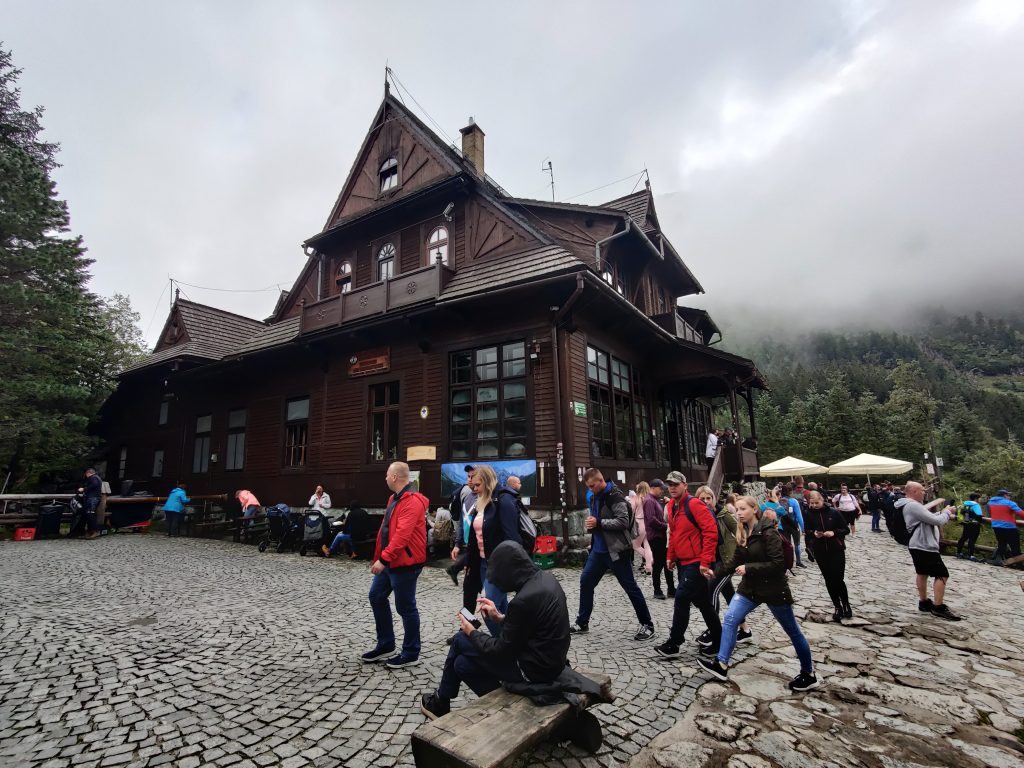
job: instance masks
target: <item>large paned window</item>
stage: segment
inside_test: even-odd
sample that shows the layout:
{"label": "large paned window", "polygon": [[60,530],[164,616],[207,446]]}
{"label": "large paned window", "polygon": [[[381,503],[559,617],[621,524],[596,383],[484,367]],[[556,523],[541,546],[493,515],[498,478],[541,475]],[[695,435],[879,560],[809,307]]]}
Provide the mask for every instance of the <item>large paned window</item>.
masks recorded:
{"label": "large paned window", "polygon": [[387,242],[379,249],[377,257],[377,280],[385,280],[394,276],[395,270],[395,260],[397,251],[395,246],[392,242]]}
{"label": "large paned window", "polygon": [[515,458],[527,455],[527,424],[526,351],[524,342],[518,341],[452,353],[450,360],[450,449],[453,460]]}
{"label": "large paned window", "polygon": [[395,188],[398,184],[398,163],[396,158],[392,157],[384,161],[380,167],[379,174],[379,192],[383,193]]}
{"label": "large paned window", "polygon": [[370,462],[394,461],[398,459],[400,412],[400,389],[398,381],[373,385],[369,386],[369,408]]}
{"label": "large paned window", "polygon": [[341,263],[338,269],[338,275],[336,280],[340,293],[347,293],[351,291],[352,285],[352,269],[351,262],[346,260]]}
{"label": "large paned window", "polygon": [[286,467],[305,467],[307,460],[309,425],[309,397],[289,399],[286,404],[285,443],[285,449],[284,462]]}
{"label": "large paned window", "polygon": [[197,417],[195,430],[192,473],[205,473],[209,471],[210,448],[212,425],[212,415],[205,415]]}
{"label": "large paned window", "polygon": [[245,441],[247,414],[246,409],[237,409],[228,412],[228,428],[225,469],[229,471],[243,470],[245,463]]}
{"label": "large paned window", "polygon": [[649,461],[655,459],[649,406],[637,372],[626,363],[597,349],[587,346],[587,371],[592,450],[593,457]]}
{"label": "large paned window", "polygon": [[443,264],[448,265],[449,240],[447,227],[439,226],[432,230],[429,236],[427,245],[428,257],[427,262],[429,266],[439,261]]}

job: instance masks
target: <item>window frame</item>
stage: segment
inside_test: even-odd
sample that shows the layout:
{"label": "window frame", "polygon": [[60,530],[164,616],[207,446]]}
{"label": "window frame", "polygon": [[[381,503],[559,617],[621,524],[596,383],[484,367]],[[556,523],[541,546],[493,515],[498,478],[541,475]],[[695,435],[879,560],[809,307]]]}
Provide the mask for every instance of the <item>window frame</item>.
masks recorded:
{"label": "window frame", "polygon": [[[246,457],[246,437],[248,418],[247,408],[229,409],[227,416],[227,429],[225,445],[225,455],[224,468],[226,472],[241,471],[245,469]],[[232,426],[232,416],[239,413],[243,414],[243,422],[241,426]],[[239,452],[239,436],[241,444],[241,464],[233,466]]]}
{"label": "window frame", "polygon": [[160,448],[161,449],[154,449],[153,465],[151,477],[154,478],[162,478],[163,476],[165,453],[164,449]]}
{"label": "window frame", "polygon": [[444,253],[440,263],[446,266],[451,266],[452,246],[452,236],[450,226],[446,221],[429,226],[426,237],[423,238],[426,248],[426,266],[431,266],[437,263],[437,259],[432,256],[433,235],[437,232],[442,230],[445,234],[444,238],[439,243],[436,248],[440,249],[443,245]]}
{"label": "window frame", "polygon": [[[374,257],[374,273],[376,277],[376,282],[382,282],[397,276],[395,269],[398,257],[398,249],[395,243],[395,238],[388,238],[377,244]],[[388,275],[382,274],[381,267],[385,264],[389,265]],[[391,254],[386,258],[382,257],[382,253],[388,248],[391,248]]]}
{"label": "window frame", "polygon": [[[309,431],[311,407],[311,399],[308,394],[286,398],[284,402],[283,418],[282,467],[289,470],[304,470],[308,464],[309,454]],[[306,415],[301,418],[288,418],[290,404],[306,401]],[[301,442],[297,440],[292,441],[291,436],[293,428],[303,438]],[[299,454],[299,461],[294,461],[297,450]]]}
{"label": "window frame", "polygon": [[653,431],[651,403],[638,367],[588,342],[585,361],[588,404],[588,425],[592,461],[605,460],[651,463],[657,462],[656,441]]}
{"label": "window frame", "polygon": [[[473,347],[448,349],[446,414],[448,453],[452,461],[475,460],[519,460],[532,455],[533,447],[529,339],[508,337]],[[484,452],[483,446],[494,443],[495,455]],[[482,397],[482,392],[493,388],[493,396]],[[489,414],[493,410],[494,418],[481,418],[481,414]],[[483,429],[494,430],[494,434],[481,435]],[[494,350],[493,358],[480,355]],[[460,413],[469,414],[466,418],[455,419]]]}
{"label": "window frame", "polygon": [[[209,474],[213,426],[212,412],[199,415],[195,418],[192,463],[192,474]],[[208,419],[209,423],[205,430],[201,430],[201,419]]]}
{"label": "window frame", "polygon": [[354,274],[354,270],[351,259],[346,258],[342,260],[338,267],[335,282],[338,288],[340,294],[350,293],[352,289]]}
{"label": "window frame", "polygon": [[401,165],[399,161],[398,152],[387,157],[378,167],[378,171],[377,175],[378,185],[377,196],[382,197],[391,194],[401,186],[400,173],[400,169]]}
{"label": "window frame", "polygon": [[158,413],[157,426],[166,426],[169,422],[169,409],[170,401],[165,399],[160,402]]}
{"label": "window frame", "polygon": [[[401,413],[403,382],[401,378],[391,377],[367,382],[365,394],[366,434],[367,438],[365,460],[367,466],[382,465],[401,460],[402,436],[402,422]],[[385,444],[383,455],[378,458],[375,454],[374,444],[375,436],[374,424],[376,416],[383,416],[382,436],[387,437],[394,430],[393,456],[388,455],[389,446]],[[378,388],[384,388],[385,396],[385,403],[377,406],[374,393]],[[397,400],[392,401],[391,396],[392,388],[397,394]]]}

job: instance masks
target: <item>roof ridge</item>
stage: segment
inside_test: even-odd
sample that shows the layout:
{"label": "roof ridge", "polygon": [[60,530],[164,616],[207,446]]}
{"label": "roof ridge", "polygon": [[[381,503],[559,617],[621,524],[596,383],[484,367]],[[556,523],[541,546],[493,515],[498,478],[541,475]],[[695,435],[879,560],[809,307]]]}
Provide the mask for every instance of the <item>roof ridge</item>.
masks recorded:
{"label": "roof ridge", "polygon": [[267,322],[253,318],[206,304],[199,303],[191,300],[178,298],[175,303],[179,305],[186,304],[198,308],[206,309],[219,314],[232,317],[262,326],[266,326]]}

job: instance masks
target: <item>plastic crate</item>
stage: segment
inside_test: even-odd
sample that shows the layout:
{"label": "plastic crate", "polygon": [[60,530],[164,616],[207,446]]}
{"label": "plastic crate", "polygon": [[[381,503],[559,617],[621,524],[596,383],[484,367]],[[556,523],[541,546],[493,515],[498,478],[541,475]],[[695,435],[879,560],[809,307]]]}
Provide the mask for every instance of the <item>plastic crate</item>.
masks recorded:
{"label": "plastic crate", "polygon": [[557,552],[557,538],[554,536],[546,536],[538,536],[535,543],[534,554],[553,554]]}
{"label": "plastic crate", "polygon": [[14,532],[14,541],[29,541],[34,540],[36,532],[36,528],[16,528]]}
{"label": "plastic crate", "polygon": [[553,568],[556,563],[556,554],[551,553],[549,554],[534,554],[533,557],[534,563],[540,568],[545,570]]}

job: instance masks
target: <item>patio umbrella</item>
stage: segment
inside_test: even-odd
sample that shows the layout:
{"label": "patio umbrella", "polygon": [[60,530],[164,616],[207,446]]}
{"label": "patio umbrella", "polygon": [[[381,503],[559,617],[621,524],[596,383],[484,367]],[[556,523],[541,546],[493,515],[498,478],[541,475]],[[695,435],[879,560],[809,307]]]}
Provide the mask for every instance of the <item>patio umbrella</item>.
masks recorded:
{"label": "patio umbrella", "polygon": [[911,462],[863,453],[829,466],[828,473],[834,475],[867,475],[869,482],[871,474],[903,474],[912,470],[914,466]]}
{"label": "patio umbrella", "polygon": [[759,471],[760,475],[770,477],[783,476],[823,474],[828,471],[826,467],[799,459],[791,456],[787,456],[783,458],[760,467]]}

